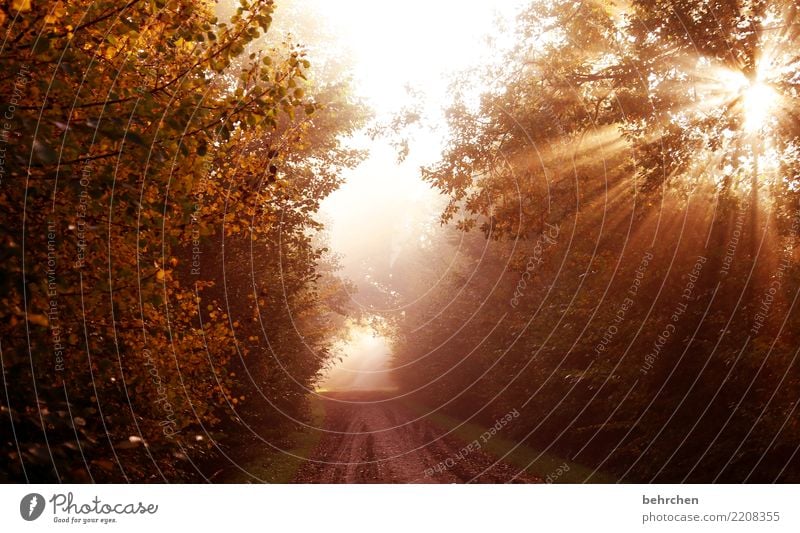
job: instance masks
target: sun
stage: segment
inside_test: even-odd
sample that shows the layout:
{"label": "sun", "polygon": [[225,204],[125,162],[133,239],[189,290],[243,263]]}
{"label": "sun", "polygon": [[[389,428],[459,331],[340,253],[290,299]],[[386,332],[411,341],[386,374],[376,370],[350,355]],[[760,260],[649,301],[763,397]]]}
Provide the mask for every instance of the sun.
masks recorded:
{"label": "sun", "polygon": [[748,133],[757,133],[763,131],[774,116],[780,99],[778,92],[759,75],[754,81],[740,71],[726,70],[719,74],[719,82],[728,101],[738,102],[737,110],[741,114],[743,130]]}
{"label": "sun", "polygon": [[772,144],[774,132],[772,128],[777,121],[781,105],[781,96],[774,86],[757,75],[755,80],[747,77],[742,73],[738,72],[732,75],[733,83],[728,85],[730,100],[736,103],[735,111],[741,118],[741,130],[751,147],[754,167],[761,174],[777,167],[778,155]]}
{"label": "sun", "polygon": [[755,133],[761,131],[768,123],[773,113],[778,100],[778,95],[776,91],[767,84],[762,82],[757,81],[747,85],[742,92],[742,103],[744,119],[744,130],[750,133]]}

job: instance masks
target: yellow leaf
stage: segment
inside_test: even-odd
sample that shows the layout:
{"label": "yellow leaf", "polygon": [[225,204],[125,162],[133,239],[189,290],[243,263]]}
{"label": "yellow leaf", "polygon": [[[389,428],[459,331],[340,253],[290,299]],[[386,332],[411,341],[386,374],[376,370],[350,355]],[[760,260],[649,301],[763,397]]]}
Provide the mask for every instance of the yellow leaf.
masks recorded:
{"label": "yellow leaf", "polygon": [[18,12],[26,12],[31,10],[31,0],[12,0],[11,5],[11,9]]}
{"label": "yellow leaf", "polygon": [[[49,14],[45,16],[45,24],[53,24],[63,17],[66,13],[63,2],[59,0]],[[68,28],[69,31],[73,28]]]}
{"label": "yellow leaf", "polygon": [[28,322],[37,325],[45,327],[49,325],[49,320],[45,315],[37,314],[28,314],[27,317]]}
{"label": "yellow leaf", "polygon": [[161,269],[159,269],[156,273],[156,280],[160,281],[164,281],[165,277],[165,272]]}

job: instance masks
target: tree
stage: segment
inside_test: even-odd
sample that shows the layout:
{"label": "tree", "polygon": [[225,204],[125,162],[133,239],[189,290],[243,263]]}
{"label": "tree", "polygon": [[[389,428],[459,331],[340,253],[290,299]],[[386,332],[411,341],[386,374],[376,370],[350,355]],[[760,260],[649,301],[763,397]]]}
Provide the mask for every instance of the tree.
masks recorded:
{"label": "tree", "polygon": [[[793,361],[795,335],[780,318],[794,319],[793,297],[798,286],[795,233],[788,229],[797,209],[797,109],[796,7],[793,2],[692,2],[664,1],[601,2],[532,2],[519,13],[513,47],[499,60],[464,73],[453,86],[455,102],[446,109],[450,135],[441,160],[422,174],[451,198],[442,218],[467,232],[479,226],[487,238],[507,241],[507,247],[469,248],[477,272],[499,262],[507,266],[480,277],[483,283],[499,280],[489,299],[471,276],[453,274],[408,329],[415,334],[398,339],[399,368],[418,359],[429,371],[403,374],[408,390],[425,389],[425,400],[465,417],[477,415],[487,422],[515,407],[524,414],[512,431],[539,446],[615,472],[624,478],[648,481],[663,479],[725,480],[792,478],[783,467],[791,460],[793,401],[784,386],[799,380]],[[479,316],[464,315],[463,309],[481,309]],[[678,308],[689,286],[688,305]]]}
{"label": "tree", "polygon": [[[338,171],[358,159],[339,142],[359,121],[359,111],[348,101],[346,87],[316,86],[310,80],[310,62],[301,48],[278,43],[266,52],[247,48],[270,28],[275,9],[273,0],[242,1],[232,12],[214,14],[214,4],[185,0],[127,1],[11,2],[0,8],[6,39],[0,55],[5,114],[2,203],[2,308],[0,312],[4,382],[8,393],[0,403],[17,442],[3,442],[3,470],[16,480],[163,480],[192,475],[189,464],[174,461],[205,455],[224,435],[213,432],[250,390],[234,369],[247,350],[238,342],[239,326],[226,304],[225,278],[218,278],[217,245],[228,239],[234,256],[254,243],[269,252],[282,247],[289,258],[291,297],[311,313],[321,304],[314,268],[320,256],[308,239],[318,201],[338,185]],[[326,358],[324,349],[314,356],[298,351],[289,366],[307,386]],[[274,262],[257,281],[277,292]],[[301,341],[285,338],[272,346],[290,351]],[[289,387],[282,381],[270,394],[282,396]],[[324,331],[317,330],[315,343],[324,346]]]}

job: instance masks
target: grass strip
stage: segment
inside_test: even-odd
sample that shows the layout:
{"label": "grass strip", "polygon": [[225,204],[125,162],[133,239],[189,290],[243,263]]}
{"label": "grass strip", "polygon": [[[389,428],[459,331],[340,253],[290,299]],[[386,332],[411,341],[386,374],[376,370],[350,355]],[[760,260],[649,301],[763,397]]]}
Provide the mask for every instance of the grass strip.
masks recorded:
{"label": "grass strip", "polygon": [[481,437],[489,428],[479,424],[470,422],[466,423],[441,412],[432,412],[429,408],[414,404],[413,408],[420,414],[430,413],[425,418],[435,425],[452,433],[449,433],[468,443],[478,440],[482,450],[520,469],[547,482],[572,484],[579,483],[617,483],[616,478],[604,472],[596,472],[591,468],[569,460],[550,452],[542,452],[524,444],[495,435],[484,442]]}
{"label": "grass strip", "polygon": [[[241,467],[255,477],[269,484],[287,484],[293,480],[299,468],[312,453],[322,436],[322,432],[314,429],[322,427],[325,416],[325,409],[323,400],[316,395],[311,395],[309,399],[310,419],[308,427],[292,432],[289,438],[293,444],[291,448],[283,452],[273,450],[262,455]],[[239,471],[230,482],[235,483],[252,483],[256,482],[253,478]]]}

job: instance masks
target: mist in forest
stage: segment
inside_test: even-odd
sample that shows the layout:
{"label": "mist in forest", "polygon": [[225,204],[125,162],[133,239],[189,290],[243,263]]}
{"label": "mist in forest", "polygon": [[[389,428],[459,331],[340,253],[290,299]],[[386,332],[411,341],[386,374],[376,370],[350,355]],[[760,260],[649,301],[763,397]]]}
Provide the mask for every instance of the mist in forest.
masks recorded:
{"label": "mist in forest", "polygon": [[[342,275],[357,287],[351,295],[352,305],[363,314],[379,313],[388,318],[400,316],[417,293],[424,293],[413,270],[407,268],[422,256],[432,262],[449,262],[447,246],[432,247],[431,236],[439,230],[441,213],[446,203],[443,194],[421,178],[420,168],[436,161],[443,148],[444,134],[431,126],[441,121],[451,75],[486,56],[492,26],[501,15],[511,15],[515,1],[499,7],[471,1],[467,10],[462,2],[446,1],[432,5],[417,0],[394,10],[386,5],[354,1],[309,3],[320,30],[305,41],[313,56],[316,50],[328,55],[332,49],[340,50],[354,83],[355,94],[366,102],[373,115],[369,129],[349,140],[352,147],[365,150],[366,158],[360,165],[343,173],[343,185],[321,203],[320,216],[325,221],[330,251],[338,257]],[[343,334],[350,339],[337,342],[335,353],[343,358],[342,364],[335,359],[319,386],[323,388],[364,388],[369,382],[382,389],[391,385],[383,370],[392,366],[392,340],[377,333],[375,338],[365,334],[364,326],[354,324]],[[390,125],[397,113],[410,113],[414,118],[401,142],[385,133],[395,131]],[[459,32],[442,32],[439,20],[457,18]],[[412,15],[416,9],[435,11],[422,20]],[[417,26],[414,39],[406,39],[409,26]],[[358,368],[362,374],[354,374],[349,368]],[[404,47],[395,45],[402,40]]]}
{"label": "mist in forest", "polygon": [[[542,455],[564,458],[588,479],[598,472],[620,482],[800,481],[797,391],[800,387],[800,119],[800,0],[434,1],[294,0],[129,2],[76,0],[69,2],[12,2],[0,9],[8,45],[0,50],[4,124],[0,206],[0,323],[4,420],[0,480],[95,482],[199,479],[195,459],[213,474],[216,451],[293,445],[298,430],[317,424],[330,437],[353,425],[378,434],[385,419],[408,420],[415,405],[488,428],[515,412],[503,436]],[[401,441],[420,454],[402,468],[309,473],[305,479],[413,480],[452,453],[420,443],[435,431],[417,426],[394,440],[319,440],[319,457],[372,464]],[[356,391],[366,399],[397,394],[397,404],[384,414],[369,406],[335,407],[317,421],[319,403]],[[486,463],[475,456],[473,467],[441,477],[442,482],[473,481]],[[545,480],[549,471],[523,468]]]}
{"label": "mist in forest", "polygon": [[367,391],[388,390],[396,388],[391,371],[390,363],[391,347],[388,340],[369,326],[354,324],[350,324],[346,338],[336,343],[334,349],[337,356],[331,367],[325,371],[317,389],[318,392],[339,391],[345,390],[358,391]]}

